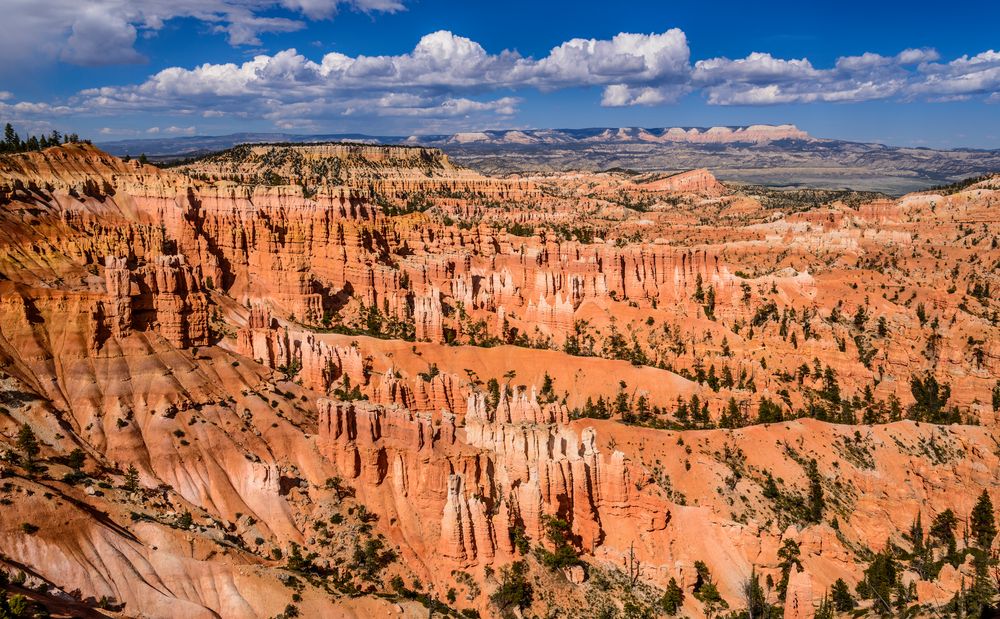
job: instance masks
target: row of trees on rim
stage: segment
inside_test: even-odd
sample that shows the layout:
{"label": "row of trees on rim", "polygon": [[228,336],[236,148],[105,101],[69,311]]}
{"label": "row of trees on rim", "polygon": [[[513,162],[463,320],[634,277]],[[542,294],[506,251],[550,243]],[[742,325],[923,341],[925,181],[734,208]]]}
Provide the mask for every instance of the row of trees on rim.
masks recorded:
{"label": "row of trees on rim", "polygon": [[15,153],[40,150],[53,146],[57,146],[62,144],[83,142],[90,144],[90,140],[83,140],[75,133],[62,134],[58,130],[54,130],[48,135],[43,134],[39,136],[29,135],[26,139],[22,139],[11,123],[6,123],[4,130],[4,138],[0,145],[0,153]]}

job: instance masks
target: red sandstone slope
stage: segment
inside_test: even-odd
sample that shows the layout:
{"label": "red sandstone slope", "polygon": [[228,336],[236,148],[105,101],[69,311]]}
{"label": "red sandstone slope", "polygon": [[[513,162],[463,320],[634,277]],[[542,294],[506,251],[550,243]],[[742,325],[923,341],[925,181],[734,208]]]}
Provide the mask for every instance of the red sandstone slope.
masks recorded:
{"label": "red sandstone slope", "polygon": [[[964,519],[983,490],[994,494],[999,481],[992,391],[1000,373],[996,300],[996,191],[982,184],[957,193],[862,203],[847,195],[814,208],[803,196],[733,194],[703,170],[654,180],[613,173],[496,180],[454,167],[436,151],[345,146],[248,147],[171,171],[120,161],[88,146],[72,145],[0,159],[0,440],[8,450],[0,532],[5,566],[85,600],[113,599],[126,616],[275,616],[291,604],[307,615],[360,616],[415,612],[419,601],[494,615],[510,612],[494,599],[503,565],[525,561],[536,592],[529,610],[654,607],[672,578],[686,592],[684,613],[705,614],[695,562],[705,562],[729,606],[740,608],[742,584],[750,572],[788,585],[785,612],[807,617],[838,577],[854,586],[886,542],[910,549],[905,534],[919,512],[926,522],[948,508]],[[970,558],[928,577],[907,571],[900,581],[916,590],[912,605],[941,605],[976,574]],[[549,517],[565,521],[568,540],[587,566],[551,572],[526,545],[551,548]],[[942,407],[915,400],[931,376],[951,390]],[[26,422],[42,444],[36,471],[16,437]],[[817,485],[826,499],[815,519],[804,506]],[[791,543],[798,549],[794,571],[778,554]],[[358,593],[400,595],[398,602]]]}

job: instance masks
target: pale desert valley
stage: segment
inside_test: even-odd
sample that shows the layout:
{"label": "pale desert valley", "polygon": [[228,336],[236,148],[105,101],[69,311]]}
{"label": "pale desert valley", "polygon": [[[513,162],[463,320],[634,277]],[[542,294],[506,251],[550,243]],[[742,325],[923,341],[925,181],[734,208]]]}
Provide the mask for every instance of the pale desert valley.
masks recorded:
{"label": "pale desert valley", "polygon": [[[0,617],[366,618],[990,617],[999,598],[997,508],[1000,504],[1000,175],[980,174],[907,193],[772,187],[717,176],[709,169],[553,169],[520,160],[515,172],[471,166],[434,147],[331,142],[243,144],[170,162],[112,154],[73,136],[0,154]],[[668,143],[684,130],[647,134]]]}

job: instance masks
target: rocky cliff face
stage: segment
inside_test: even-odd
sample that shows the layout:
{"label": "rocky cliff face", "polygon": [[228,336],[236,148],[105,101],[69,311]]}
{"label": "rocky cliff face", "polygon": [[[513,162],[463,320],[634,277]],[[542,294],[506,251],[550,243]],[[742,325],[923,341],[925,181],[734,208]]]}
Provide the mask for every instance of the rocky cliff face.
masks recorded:
{"label": "rocky cliff face", "polygon": [[534,539],[545,539],[544,517],[564,517],[584,548],[597,549],[606,535],[602,526],[623,526],[651,531],[664,530],[669,519],[669,504],[654,493],[647,498],[633,488],[631,479],[642,475],[630,472],[623,453],[601,454],[592,428],[579,434],[569,426],[565,407],[553,404],[541,405],[533,392],[501,397],[495,409],[487,410],[484,394],[470,395],[464,428],[456,428],[455,415],[445,414],[438,425],[427,415],[415,415],[404,409],[321,401],[318,444],[325,457],[336,463],[371,504],[379,505],[398,521],[402,539],[412,546],[430,542],[440,554],[421,558],[440,567],[480,567],[516,558],[511,532],[517,527]]}
{"label": "rocky cliff face", "polygon": [[[171,170],[121,161],[87,145],[0,158],[0,472],[0,566],[85,608],[107,597],[127,616],[275,616],[293,604],[304,616],[415,613],[421,602],[498,617],[508,610],[493,595],[520,565],[536,590],[523,612],[589,616],[587,609],[657,608],[672,579],[685,593],[682,613],[696,617],[713,612],[704,588],[710,580],[731,608],[740,608],[746,578],[758,573],[768,601],[795,617],[811,617],[838,578],[854,592],[877,553],[892,555],[913,613],[940,607],[982,572],[982,549],[956,532],[955,547],[910,532],[919,515],[925,527],[948,508],[960,522],[1000,484],[995,432],[1000,355],[996,305],[998,246],[996,181],[891,200],[849,194],[731,190],[704,169],[674,175],[607,172],[493,178],[466,171],[431,149],[332,145],[243,147]],[[38,440],[37,454],[19,437],[26,423]],[[920,547],[941,570],[924,569]]]}

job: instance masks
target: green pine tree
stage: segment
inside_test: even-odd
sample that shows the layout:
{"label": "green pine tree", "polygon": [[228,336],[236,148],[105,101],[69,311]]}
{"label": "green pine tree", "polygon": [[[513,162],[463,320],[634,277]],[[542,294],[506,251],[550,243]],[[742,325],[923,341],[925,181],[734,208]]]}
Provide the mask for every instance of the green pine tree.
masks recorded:
{"label": "green pine tree", "polygon": [[672,577],[669,582],[660,604],[664,611],[671,616],[675,616],[680,610],[683,604],[685,596],[683,589],[680,588],[675,578]]}
{"label": "green pine tree", "polygon": [[771,608],[767,601],[767,597],[760,583],[759,577],[753,568],[751,574],[744,582],[742,588],[743,599],[747,606],[746,611],[750,618],[768,618],[771,614]]}
{"label": "green pine tree", "polygon": [[23,465],[27,468],[32,468],[36,458],[40,452],[40,446],[36,437],[31,427],[27,423],[23,423],[18,432],[16,444],[18,450],[20,451]]}
{"label": "green pine tree", "polygon": [[786,597],[788,584],[792,567],[794,566],[801,570],[802,565],[799,559],[800,553],[799,545],[793,539],[785,539],[782,546],[778,552],[779,563],[782,573],[782,577],[778,584],[777,589],[779,599],[783,601]]}
{"label": "green pine tree", "polygon": [[821,482],[822,478],[818,471],[816,459],[812,459],[809,464],[807,474],[809,482],[808,518],[811,522],[821,522],[825,504],[823,487]]}
{"label": "green pine tree", "polygon": [[990,548],[997,533],[997,528],[995,520],[993,504],[987,491],[984,489],[970,515],[970,524],[972,535],[979,547],[985,550]]}
{"label": "green pine tree", "polygon": [[124,476],[123,488],[128,492],[133,493],[138,491],[140,487],[139,482],[139,473],[137,468],[132,464],[130,464]]}
{"label": "green pine tree", "polygon": [[21,147],[21,142],[20,138],[10,123],[5,124],[4,140],[5,146],[5,150],[9,152],[17,152]]}
{"label": "green pine tree", "polygon": [[842,579],[837,579],[832,587],[831,594],[832,602],[835,608],[839,612],[850,612],[857,606],[856,602],[850,591],[846,582]]}

